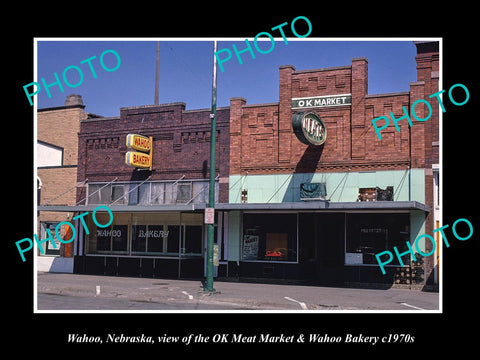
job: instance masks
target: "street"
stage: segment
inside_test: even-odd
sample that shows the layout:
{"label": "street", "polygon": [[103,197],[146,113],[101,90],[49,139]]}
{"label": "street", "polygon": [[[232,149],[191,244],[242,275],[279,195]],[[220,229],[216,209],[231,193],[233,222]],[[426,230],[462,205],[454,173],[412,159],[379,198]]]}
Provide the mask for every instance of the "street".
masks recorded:
{"label": "street", "polygon": [[202,282],[197,280],[116,277],[38,272],[37,280],[37,310],[42,311],[110,311],[232,311],[310,311],[314,312],[325,311],[383,311],[387,310],[404,312],[439,311],[439,293],[404,289],[391,289],[387,290],[268,284],[214,281],[215,293],[204,292]]}

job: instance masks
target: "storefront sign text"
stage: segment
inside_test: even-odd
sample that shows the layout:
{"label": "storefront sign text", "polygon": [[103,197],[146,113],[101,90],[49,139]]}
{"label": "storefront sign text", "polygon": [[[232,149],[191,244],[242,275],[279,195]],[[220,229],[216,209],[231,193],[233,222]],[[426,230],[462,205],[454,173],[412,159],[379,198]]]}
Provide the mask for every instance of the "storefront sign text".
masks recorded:
{"label": "storefront sign text", "polygon": [[149,137],[144,136],[136,134],[128,134],[126,138],[126,144],[127,148],[131,148],[132,149],[141,151],[146,152],[150,151],[152,145]]}
{"label": "storefront sign text", "polygon": [[[84,76],[81,68],[75,65],[70,65],[63,70],[62,77],[64,82],[67,86],[72,88],[80,86],[83,82]],[[103,52],[100,56],[100,64],[103,69],[108,72],[112,72],[117,70],[120,67],[121,61],[119,54],[115,50],[109,49]],[[33,105],[31,98],[36,95],[41,91],[41,85],[37,82],[32,82],[23,86],[23,88],[30,103],[30,105]],[[59,89],[63,94],[64,89],[57,73],[54,72],[55,81],[49,84],[47,84],[44,78],[41,78],[43,86],[49,98],[53,97],[48,89],[58,84]],[[110,68],[105,65],[104,56],[109,53],[112,53],[116,58],[116,64],[114,67]],[[87,63],[94,79],[98,77],[91,62],[97,57],[95,55],[87,59],[80,61],[80,65]],[[78,75],[74,77],[74,79],[78,78],[77,83],[72,83],[72,77],[70,77],[70,82],[67,78],[67,74],[70,70],[74,70]],[[31,86],[35,86],[37,90],[31,93],[26,89]]]}
{"label": "storefront sign text", "polygon": [[139,232],[138,236],[141,238],[145,237],[154,238],[167,238],[169,233],[169,231],[157,230],[149,230],[147,231],[139,230]]}
{"label": "storefront sign text", "polygon": [[292,120],[292,124],[293,130],[298,139],[303,143],[309,145],[321,145],[325,142],[327,135],[327,131],[325,126],[323,122],[319,116],[313,112],[301,112],[293,115]]}
{"label": "storefront sign text", "polygon": [[[93,222],[100,228],[105,228],[111,225],[113,221],[113,214],[110,209],[106,206],[100,205],[93,210],[92,217]],[[76,232],[75,228],[71,223],[67,221],[63,221],[58,224],[55,229],[55,234],[58,241],[65,244],[72,242],[76,236]],[[15,243],[23,262],[25,261],[24,253],[32,249],[33,247],[33,241],[28,238],[23,238]],[[38,247],[41,254],[45,254],[41,245],[41,244],[45,242],[50,241],[54,249],[58,248],[56,247],[55,241],[49,229],[46,229],[47,236],[45,239],[39,240],[36,234],[33,235]],[[110,219],[107,224],[100,224],[96,218],[96,214],[100,209],[104,209],[109,215]],[[61,238],[59,231],[62,225],[68,225],[70,229],[72,234],[70,239],[66,240]],[[90,232],[86,224],[84,217],[88,215],[88,211],[71,218],[74,220],[79,219],[82,224],[87,236]],[[26,248],[22,248],[20,244],[26,242],[30,244]]]}
{"label": "storefront sign text", "polygon": [[[457,106],[461,106],[465,104],[469,101],[470,95],[468,90],[466,86],[462,84],[458,83],[450,87],[448,92],[448,96],[450,100],[453,104]],[[429,120],[432,115],[432,107],[428,101],[423,99],[419,99],[412,104],[411,109],[411,113],[416,120],[423,122]],[[380,116],[372,120],[372,123],[377,134],[378,139],[383,139],[379,131],[388,127],[390,120],[387,116]],[[395,126],[397,132],[400,132],[400,129],[397,124],[400,120],[407,119],[410,128],[413,124],[412,121],[405,106],[402,107],[404,114],[401,118],[396,119],[393,112],[389,112]],[[465,93],[465,98],[462,102],[458,102],[452,98],[452,94],[453,90],[458,87],[462,88]],[[424,117],[419,117],[415,110],[418,103],[423,103],[428,110],[428,114]],[[446,91],[444,89],[429,96],[429,98],[435,97],[439,103],[442,110],[442,112],[446,112],[445,108],[441,99],[440,95]],[[377,126],[377,123],[380,119],[386,122],[380,127]]]}
{"label": "storefront sign text", "polygon": [[115,230],[97,230],[97,237],[109,237],[111,236],[116,237],[121,237],[122,235],[122,231],[118,229],[113,229]]}
{"label": "storefront sign text", "polygon": [[130,166],[138,168],[147,168],[152,171],[153,145],[153,137],[148,137],[136,134],[128,134],[126,138],[126,147],[132,149],[137,150],[142,152],[132,151],[128,151],[125,155],[125,163]]}
{"label": "storefront sign text", "polygon": [[[267,54],[274,50],[275,45],[275,41],[272,35],[268,32],[260,32],[255,36],[254,41],[254,46],[258,53],[263,54]],[[312,29],[312,25],[310,21],[307,17],[299,16],[294,18],[291,24],[291,30],[294,35],[299,38],[304,38],[310,35]],[[214,54],[218,61],[218,65],[220,66],[220,70],[224,73],[224,68],[222,64],[230,60],[232,56],[232,52],[226,48],[215,52]],[[249,52],[252,58],[255,59],[255,54],[250,43],[247,38],[245,40],[247,47],[239,51],[234,43],[232,46],[239,63],[243,64],[240,54],[247,52]],[[296,30],[295,23],[300,19],[304,21],[308,26],[308,30],[306,34],[300,35]],[[266,50],[262,49],[258,46],[257,39],[261,36],[267,36],[270,40],[270,48]],[[288,45],[288,41],[282,28],[288,24],[288,21],[281,24],[270,29],[272,30],[276,30],[278,29],[286,45]],[[223,52],[227,53],[225,58],[221,59],[218,55]]]}
{"label": "storefront sign text", "polygon": [[351,94],[342,94],[338,95],[321,96],[302,98],[292,98],[292,102],[291,109],[299,109],[317,107],[341,106],[346,105],[351,105]]}
{"label": "storefront sign text", "polygon": [[[414,244],[418,254],[425,257],[434,254],[436,250],[436,243],[435,239],[431,236],[427,234],[423,234],[416,238]],[[453,223],[452,227],[452,231],[455,237],[459,240],[464,241],[469,239],[473,234],[473,227],[470,221],[464,218],[460,218]],[[384,265],[388,264],[393,260],[393,256],[392,252],[388,251],[384,251],[375,255],[383,275],[385,275]],[[401,266],[405,266],[401,258],[401,257],[410,253],[412,257],[413,261],[416,261],[416,257],[414,252],[408,240],[406,243],[408,250],[400,254],[398,250],[394,245],[393,249]],[[433,245],[432,250],[428,253],[424,253],[419,249],[418,242],[421,238],[428,238]],[[456,226],[459,222],[463,222],[467,223],[470,232],[467,236],[463,237],[459,236],[456,230]],[[446,228],[450,226],[448,224],[434,230],[433,229],[433,233],[440,232],[445,243],[447,248],[451,246],[450,245],[444,232],[442,231]],[[383,255],[388,255],[388,259],[385,261],[381,261],[380,258]]]}
{"label": "storefront sign text", "polygon": [[134,167],[145,168],[150,168],[151,166],[151,156],[147,154],[141,153],[140,152],[128,151],[125,155],[125,163],[130,166]]}

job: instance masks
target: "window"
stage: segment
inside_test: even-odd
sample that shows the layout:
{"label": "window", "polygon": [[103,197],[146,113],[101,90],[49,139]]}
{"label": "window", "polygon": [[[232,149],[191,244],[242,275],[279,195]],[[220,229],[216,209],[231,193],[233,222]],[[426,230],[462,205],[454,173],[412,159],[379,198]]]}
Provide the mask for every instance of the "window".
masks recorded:
{"label": "window", "polygon": [[[346,239],[345,264],[350,265],[375,264],[378,265],[375,255],[386,250],[391,251],[395,245],[400,253],[404,252],[408,250],[406,243],[409,239],[409,214],[401,213],[394,214],[347,214],[346,220],[347,224]],[[405,254],[402,258],[404,264],[410,263],[410,254]],[[398,259],[395,256],[390,265],[399,265]]]}
{"label": "window", "polygon": [[359,188],[359,192],[358,196],[357,201],[393,201],[393,186],[387,186],[385,190],[378,187],[366,188]]}
{"label": "window", "polygon": [[167,235],[164,230],[164,225],[148,225],[147,234],[147,253],[162,253],[164,248],[163,243],[164,239]]}
{"label": "window", "polygon": [[112,225],[108,227],[103,229],[97,227],[96,233],[97,239],[96,246],[96,250],[99,251],[127,252],[128,236],[128,225]]}
{"label": "window", "polygon": [[297,239],[297,214],[255,214],[244,214],[244,224],[242,246],[242,259],[253,261],[297,261],[297,250],[298,246]]}
{"label": "window", "polygon": [[188,226],[188,224],[185,228],[185,235],[183,244],[182,249],[182,253],[187,254],[202,254],[202,239],[203,227],[198,225],[196,226]]}
{"label": "window", "polygon": [[[112,224],[105,228],[99,227],[93,222],[92,217],[89,217],[87,221],[87,226],[91,233],[87,235],[87,253],[92,254],[104,253],[127,254],[129,250],[129,224],[128,226],[130,215],[128,214],[120,214],[116,213],[114,217]],[[95,217],[99,224],[107,224],[110,219],[109,213],[97,212]]]}
{"label": "window", "polygon": [[128,237],[128,225],[113,225],[112,228],[112,251],[118,251],[125,252],[127,251]]}
{"label": "window", "polygon": [[122,185],[112,185],[111,188],[111,200],[112,202],[116,202],[118,204],[122,204],[124,203],[124,199],[122,200],[123,195],[124,197],[124,186]]}
{"label": "window", "polygon": [[[199,203],[207,203],[209,194],[209,182],[204,180],[193,180],[189,181],[164,181],[146,182],[142,183],[138,182],[130,182],[94,183],[88,184],[88,196],[86,202],[88,204],[110,204],[114,203],[117,205],[152,205],[173,204],[180,203],[184,204],[188,202]],[[218,202],[219,181],[215,181],[215,201]]]}
{"label": "window", "polygon": [[132,252],[146,252],[147,236],[147,226],[145,225],[132,225]]}
{"label": "window", "polygon": [[179,246],[180,226],[178,225],[167,225],[168,233],[167,240],[166,238],[167,244],[167,253],[174,254],[178,254],[179,250]]}
{"label": "window", "polygon": [[191,184],[189,183],[181,183],[177,184],[177,196],[176,201],[179,202],[184,203],[190,200],[191,198]]}
{"label": "window", "polygon": [[89,195],[87,204],[110,204],[116,201],[116,204],[123,204],[126,202],[125,195],[125,186],[122,184],[117,184],[104,186],[107,184],[88,184],[88,191]]}
{"label": "window", "polygon": [[[57,238],[55,232],[56,226],[57,228],[58,223],[45,222],[41,222],[41,239],[45,239],[47,236],[47,231],[48,229],[51,235],[52,235],[53,241],[55,243],[55,247],[50,240],[43,243],[41,245],[44,250],[44,254],[47,255],[59,255],[60,253],[60,248],[61,244],[59,240]],[[61,226],[65,227],[66,225]]]}
{"label": "window", "polygon": [[138,189],[138,198],[137,203],[141,205],[146,205],[150,204],[150,191],[151,183],[143,183]]}
{"label": "window", "polygon": [[[116,212],[111,225],[105,228],[98,227],[90,216],[86,220],[90,234],[86,234],[86,254],[117,254],[137,256],[168,256],[177,257],[181,251],[181,256],[203,256],[203,213],[176,213],[172,212],[152,213],[120,213]],[[107,224],[111,218],[107,212],[97,212],[95,217],[99,224]]]}
{"label": "window", "polygon": [[165,195],[165,183],[151,183],[151,198],[149,203],[153,205],[162,204],[164,203]]}
{"label": "window", "polygon": [[37,141],[37,168],[48,167],[59,167],[63,165],[63,153],[64,149],[61,147],[41,141]]}
{"label": "window", "polygon": [[110,188],[104,184],[88,184],[88,193],[89,195],[87,204],[107,204],[111,202],[111,199]]}
{"label": "window", "polygon": [[177,225],[132,225],[132,253],[136,254],[155,255],[178,254],[179,226]]}

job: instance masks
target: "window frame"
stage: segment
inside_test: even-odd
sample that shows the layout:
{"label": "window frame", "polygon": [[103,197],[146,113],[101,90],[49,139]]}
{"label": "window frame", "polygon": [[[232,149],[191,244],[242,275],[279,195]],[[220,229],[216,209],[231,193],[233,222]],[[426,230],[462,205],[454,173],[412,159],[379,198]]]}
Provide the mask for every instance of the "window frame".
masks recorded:
{"label": "window frame", "polygon": [[[409,218],[405,221],[405,225],[408,229],[408,234],[407,234],[409,243],[413,244],[410,238],[411,234],[409,211],[399,211],[394,213],[388,212],[362,213],[364,212],[347,212],[345,218],[344,245],[344,266],[380,266],[376,260],[372,263],[347,262],[347,257],[354,258],[353,254],[359,254],[357,253],[347,252],[347,242],[351,237],[352,229],[348,229],[353,221],[349,220],[352,215],[360,215],[368,217],[379,215],[384,215],[388,217],[396,216],[402,214]],[[405,244],[405,239],[397,240],[395,243],[392,238],[392,230],[386,227],[387,238],[386,239],[385,249],[379,250],[374,250],[373,256],[384,251],[393,251],[394,246],[399,246],[399,244]],[[402,256],[403,266],[402,266],[395,255],[392,260],[393,261],[383,266],[390,267],[409,267],[411,263],[412,258],[410,254],[408,254],[409,257],[407,261],[406,255]],[[382,228],[378,225],[372,224],[375,222],[373,221],[368,229],[379,229]],[[401,254],[408,249],[398,249]],[[397,236],[400,237],[401,230]],[[362,261],[364,261],[363,256],[362,257]],[[348,257],[347,254],[351,254]]]}
{"label": "window frame", "polygon": [[[245,211],[242,215],[241,232],[240,257],[240,261],[245,262],[260,263],[273,264],[271,263],[290,264],[299,264],[299,212],[285,211],[274,211],[266,213],[261,211]],[[293,250],[295,251],[295,260],[288,260],[288,255],[286,260],[277,260],[255,259],[244,259],[244,245],[245,235],[256,236],[253,234],[246,234],[245,223],[244,217],[249,214],[268,215],[266,216],[273,215],[286,214],[295,215],[295,245]],[[288,237],[287,239],[287,248],[288,246]],[[289,250],[287,249],[287,255]]]}

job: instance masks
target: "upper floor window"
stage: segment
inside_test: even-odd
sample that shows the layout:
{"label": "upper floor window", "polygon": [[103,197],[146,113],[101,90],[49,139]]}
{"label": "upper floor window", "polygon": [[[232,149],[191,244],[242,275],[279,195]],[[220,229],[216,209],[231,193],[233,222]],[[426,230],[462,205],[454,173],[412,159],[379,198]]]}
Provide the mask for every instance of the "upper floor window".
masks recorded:
{"label": "upper floor window", "polygon": [[[139,182],[128,182],[122,183],[118,182],[106,183],[88,183],[88,189],[87,204],[103,204],[126,205],[151,205],[174,204],[208,203],[209,182],[204,180],[190,180],[188,181],[158,181],[141,183]],[[218,192],[219,186],[218,181],[215,184],[215,201],[218,202]]]}

